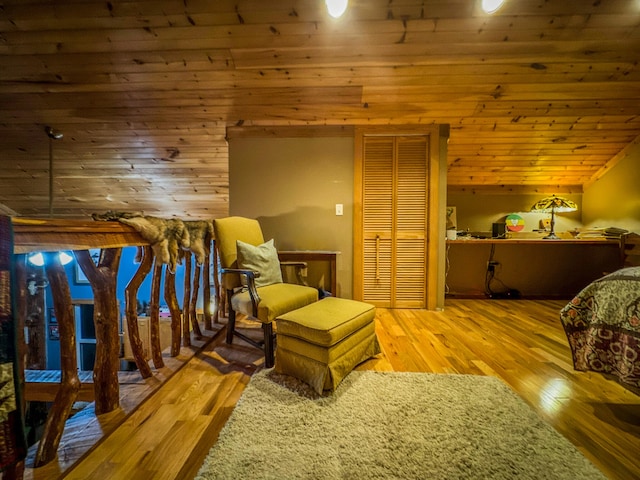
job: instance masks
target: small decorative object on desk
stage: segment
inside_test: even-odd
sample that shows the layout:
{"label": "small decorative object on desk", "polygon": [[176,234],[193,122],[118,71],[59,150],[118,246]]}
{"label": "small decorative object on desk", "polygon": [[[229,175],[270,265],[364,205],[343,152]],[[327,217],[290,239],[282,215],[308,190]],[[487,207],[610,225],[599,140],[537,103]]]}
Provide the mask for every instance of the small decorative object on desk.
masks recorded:
{"label": "small decorative object on desk", "polygon": [[525,225],[524,219],[519,215],[515,214],[511,214],[506,217],[506,226],[509,231],[515,232],[519,232],[523,230]]}
{"label": "small decorative object on desk", "polygon": [[446,229],[449,230],[453,229],[454,231],[457,227],[457,214],[456,207],[454,206],[447,206],[446,209]]}

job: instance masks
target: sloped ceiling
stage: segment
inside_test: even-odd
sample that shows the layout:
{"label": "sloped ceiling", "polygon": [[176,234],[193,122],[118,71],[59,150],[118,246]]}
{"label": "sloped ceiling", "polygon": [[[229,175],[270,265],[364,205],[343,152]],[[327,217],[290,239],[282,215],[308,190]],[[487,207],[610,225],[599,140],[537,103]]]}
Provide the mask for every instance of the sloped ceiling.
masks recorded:
{"label": "sloped ceiling", "polygon": [[[314,126],[329,126],[347,132],[355,125],[450,124],[448,180],[450,191],[579,193],[640,140],[640,2],[628,0],[508,0],[495,15],[484,14],[476,0],[350,0],[347,13],[338,21],[328,16],[322,0],[269,0],[30,1],[0,0],[0,201],[5,211],[24,216],[82,217],[107,210],[141,210],[150,215],[206,218],[226,215],[228,207],[227,129],[278,133],[277,127],[294,126],[296,134],[314,134]],[[49,143],[53,148],[53,195],[49,197]],[[61,140],[48,140],[46,125],[64,134]]]}

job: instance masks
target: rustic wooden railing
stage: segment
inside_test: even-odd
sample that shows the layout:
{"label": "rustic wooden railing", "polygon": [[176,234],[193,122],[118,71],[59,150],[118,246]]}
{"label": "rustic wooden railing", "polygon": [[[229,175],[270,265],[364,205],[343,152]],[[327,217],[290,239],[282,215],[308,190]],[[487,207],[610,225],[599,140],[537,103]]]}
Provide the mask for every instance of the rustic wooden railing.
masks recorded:
{"label": "rustic wooden railing", "polygon": [[[120,347],[118,304],[116,293],[118,271],[122,248],[129,246],[139,247],[142,253],[139,267],[125,289],[125,313],[133,356],[141,375],[145,378],[152,376],[152,370],[144,355],[137,322],[137,295],[140,285],[153,269],[150,315],[151,358],[155,369],[163,366],[159,328],[160,287],[164,266],[156,261],[150,244],[133,227],[117,222],[103,222],[47,219],[41,220],[16,218],[12,220],[14,233],[14,253],[21,256],[16,263],[16,277],[25,279],[26,255],[38,251],[45,255],[45,270],[52,294],[55,313],[58,321],[61,355],[61,384],[47,418],[34,463],[35,467],[46,464],[55,458],[65,424],[80,388],[76,350],[75,320],[68,279],[57,255],[58,250],[71,250],[92,288],[94,299],[94,322],[96,329],[96,356],[93,378],[96,415],[107,413],[119,407],[119,387],[118,378]],[[204,241],[208,247],[205,262],[192,268],[192,254],[184,254],[185,276],[183,306],[181,311],[176,295],[175,274],[166,269],[164,296],[171,313],[171,356],[178,356],[181,344],[188,347],[191,343],[190,324],[196,337],[201,335],[196,313],[196,304],[201,283],[203,291],[203,317],[205,329],[212,329],[212,320],[217,323],[217,314],[210,312],[210,256],[213,252],[214,270],[217,263],[211,237]],[[19,331],[25,327],[25,295],[23,291],[17,294]],[[101,249],[97,265],[91,258],[88,249]],[[217,275],[214,275],[214,291],[218,297]],[[20,290],[26,289],[26,282],[21,282]]]}

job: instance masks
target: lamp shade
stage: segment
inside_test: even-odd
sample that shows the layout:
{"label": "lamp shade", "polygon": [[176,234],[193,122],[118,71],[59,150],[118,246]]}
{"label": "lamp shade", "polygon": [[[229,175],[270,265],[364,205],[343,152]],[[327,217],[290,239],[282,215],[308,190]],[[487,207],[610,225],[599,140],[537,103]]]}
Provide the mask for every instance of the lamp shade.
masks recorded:
{"label": "lamp shade", "polygon": [[554,195],[555,196],[546,197],[535,203],[531,209],[532,212],[569,212],[578,210],[577,203],[563,197],[559,197]]}
{"label": "lamp shade", "polygon": [[544,239],[558,239],[555,233],[555,212],[566,212],[575,211],[578,209],[576,203],[565,198],[553,195],[542,199],[535,203],[531,209],[532,212],[551,212],[551,218],[550,225],[551,229],[549,234]]}

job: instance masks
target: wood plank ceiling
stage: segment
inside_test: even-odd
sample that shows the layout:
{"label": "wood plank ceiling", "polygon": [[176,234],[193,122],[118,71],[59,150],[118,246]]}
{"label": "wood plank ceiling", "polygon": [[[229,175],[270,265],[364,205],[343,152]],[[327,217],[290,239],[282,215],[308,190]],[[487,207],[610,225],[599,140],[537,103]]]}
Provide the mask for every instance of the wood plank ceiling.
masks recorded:
{"label": "wood plank ceiling", "polygon": [[448,188],[458,191],[497,191],[580,192],[639,139],[640,129],[640,2],[633,0],[508,0],[495,15],[483,14],[478,0],[350,0],[346,15],[336,21],[327,15],[323,0],[137,0],[129,1],[51,0],[0,0],[0,201],[5,211],[24,216],[49,216],[49,139],[44,131],[46,125],[65,134],[62,140],[52,140],[54,157],[52,210],[55,217],[81,217],[108,210],[142,210],[149,215],[209,218],[228,214],[228,153],[226,127],[328,126],[379,125],[448,123],[451,127],[448,162]]}

